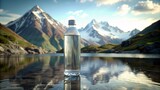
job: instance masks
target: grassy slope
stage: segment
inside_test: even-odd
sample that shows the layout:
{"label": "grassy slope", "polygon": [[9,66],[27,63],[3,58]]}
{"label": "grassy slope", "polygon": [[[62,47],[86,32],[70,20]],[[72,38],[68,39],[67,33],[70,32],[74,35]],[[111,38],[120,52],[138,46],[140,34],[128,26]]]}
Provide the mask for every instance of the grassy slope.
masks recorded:
{"label": "grassy slope", "polygon": [[8,28],[0,24],[0,37],[1,41],[0,45],[8,44],[15,43],[23,47],[35,47],[35,46],[31,44],[27,41],[18,35],[14,32]]}
{"label": "grassy slope", "polygon": [[149,26],[139,33],[133,37],[127,40],[131,42],[131,44],[129,46],[125,47],[121,47],[121,45],[119,45],[116,47],[115,48],[115,49],[120,50],[127,50],[125,51],[130,50],[134,50],[140,48],[144,48],[142,47],[147,46],[153,44],[155,42],[160,42],[160,20],[156,22]]}
{"label": "grassy slope", "polygon": [[94,52],[100,52],[108,50],[113,48],[118,45],[112,44],[104,44],[106,45],[99,46],[93,45],[87,46],[81,49],[83,53],[84,52],[87,52],[94,51],[92,52],[96,51]]}
{"label": "grassy slope", "polygon": [[49,37],[47,35],[43,34],[42,36],[44,39],[44,41],[41,46],[47,50],[50,51],[56,51],[57,49],[53,46],[49,40]]}

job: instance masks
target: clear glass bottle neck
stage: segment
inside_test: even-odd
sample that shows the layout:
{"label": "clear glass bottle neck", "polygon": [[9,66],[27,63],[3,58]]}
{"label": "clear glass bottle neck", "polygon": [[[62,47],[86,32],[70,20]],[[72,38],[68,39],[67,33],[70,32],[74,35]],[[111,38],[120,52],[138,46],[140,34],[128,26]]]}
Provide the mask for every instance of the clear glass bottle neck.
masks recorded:
{"label": "clear glass bottle neck", "polygon": [[69,25],[67,31],[66,30],[65,35],[80,35],[76,27],[76,25]]}
{"label": "clear glass bottle neck", "polygon": [[76,27],[76,25],[69,25],[69,27]]}

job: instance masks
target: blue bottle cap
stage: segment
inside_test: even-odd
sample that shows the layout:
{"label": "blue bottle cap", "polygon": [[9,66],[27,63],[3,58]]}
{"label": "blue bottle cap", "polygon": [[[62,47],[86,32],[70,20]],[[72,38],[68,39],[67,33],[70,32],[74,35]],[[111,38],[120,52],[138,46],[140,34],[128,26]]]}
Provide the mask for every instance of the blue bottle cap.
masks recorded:
{"label": "blue bottle cap", "polygon": [[76,25],[75,22],[75,20],[69,20],[68,23],[68,25]]}

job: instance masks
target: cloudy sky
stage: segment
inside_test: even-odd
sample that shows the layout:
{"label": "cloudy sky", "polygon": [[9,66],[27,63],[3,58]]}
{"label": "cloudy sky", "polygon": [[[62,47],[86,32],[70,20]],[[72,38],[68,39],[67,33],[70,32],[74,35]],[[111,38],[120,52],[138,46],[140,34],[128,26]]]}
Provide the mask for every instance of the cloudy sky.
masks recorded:
{"label": "cloudy sky", "polygon": [[65,25],[67,25],[67,20],[71,18],[72,18],[76,19],[77,25],[78,28],[83,27],[93,19],[95,19],[99,22],[102,21],[107,21],[110,25],[119,27],[121,29],[125,31],[127,31],[131,30],[135,28],[142,30],[143,29],[152,23],[160,19],[160,0],[0,0],[0,23],[5,24],[20,17],[21,16],[26,12],[32,8],[33,6],[38,5],[46,12],[50,15],[56,20],[64,24]]}

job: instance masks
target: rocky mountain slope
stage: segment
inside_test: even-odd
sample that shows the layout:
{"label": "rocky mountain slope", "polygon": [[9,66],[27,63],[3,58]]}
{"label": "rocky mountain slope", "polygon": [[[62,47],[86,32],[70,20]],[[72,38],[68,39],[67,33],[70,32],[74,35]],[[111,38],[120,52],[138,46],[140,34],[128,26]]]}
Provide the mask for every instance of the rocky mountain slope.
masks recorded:
{"label": "rocky mountain slope", "polygon": [[63,34],[65,30],[65,27],[59,22],[55,20],[49,15],[45,12],[38,6],[34,6],[32,9],[27,12],[21,17],[14,21],[9,22],[6,26],[11,29],[18,34],[31,43],[39,47],[41,47],[49,51],[54,51],[59,50],[63,47],[63,43],[64,39]]}
{"label": "rocky mountain slope", "polygon": [[30,43],[14,32],[8,28],[1,24],[0,25],[0,54],[6,54],[4,55],[9,54],[26,54],[31,53],[33,54],[36,53],[34,54],[38,53],[36,54],[44,53],[42,49],[41,50],[34,45]]}
{"label": "rocky mountain slope", "polygon": [[85,28],[79,30],[82,38],[86,39],[89,43],[90,42],[94,43],[98,45],[103,45],[107,43],[118,44],[120,44],[122,41],[127,39],[133,36],[139,32],[140,32],[139,30],[135,29],[131,31],[125,32],[117,27],[114,27],[108,24],[108,22],[98,22],[94,19],[88,24],[87,24]]}

